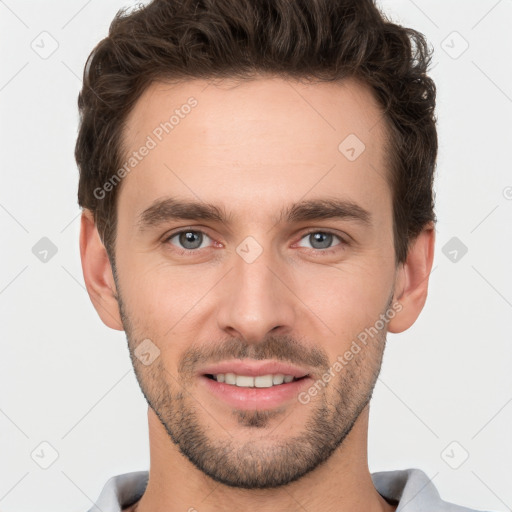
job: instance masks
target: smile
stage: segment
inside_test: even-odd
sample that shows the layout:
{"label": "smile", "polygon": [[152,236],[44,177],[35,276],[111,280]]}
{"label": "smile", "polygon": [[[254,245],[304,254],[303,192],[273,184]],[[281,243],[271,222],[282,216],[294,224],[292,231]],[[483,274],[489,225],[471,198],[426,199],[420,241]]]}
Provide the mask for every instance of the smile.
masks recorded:
{"label": "smile", "polygon": [[218,382],[239,387],[254,388],[267,388],[280,385],[290,383],[296,380],[299,380],[304,377],[297,378],[292,375],[276,374],[270,374],[257,376],[239,375],[232,373],[221,373],[217,374],[210,374],[205,376]]}

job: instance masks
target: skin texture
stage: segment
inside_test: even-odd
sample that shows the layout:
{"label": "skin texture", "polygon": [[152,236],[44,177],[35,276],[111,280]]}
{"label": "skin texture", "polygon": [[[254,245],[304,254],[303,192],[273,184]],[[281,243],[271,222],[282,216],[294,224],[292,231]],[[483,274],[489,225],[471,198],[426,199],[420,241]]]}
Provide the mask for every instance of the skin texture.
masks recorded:
{"label": "skin texture", "polygon": [[[352,79],[336,84],[307,84],[261,76],[255,81],[194,81],[178,84],[155,83],[145,91],[127,120],[124,141],[127,155],[141,147],[161,122],[193,96],[198,104],[123,178],[119,191],[115,273],[111,266],[89,210],[83,212],[80,245],[85,282],[93,304],[106,326],[125,331],[134,368],[148,405],[151,462],[148,488],[137,505],[136,512],[249,510],[391,511],[396,509],[373,488],[367,462],[369,400],[380,369],[387,332],[402,332],[413,324],[425,304],[436,236],[432,225],[427,226],[411,246],[406,264],[396,266],[393,243],[392,198],[388,183],[384,146],[386,129],[379,106],[366,86]],[[277,407],[237,410],[210,392],[199,377],[202,364],[235,359],[286,361],[299,364],[310,376],[305,389],[321,379],[360,334],[397,305],[392,317],[360,351],[304,404],[295,397]],[[141,213],[156,200],[167,196],[214,204],[229,214],[229,222],[174,219],[140,231],[138,224]],[[319,219],[295,223],[277,222],[283,206],[305,200],[334,198],[352,201],[371,213],[371,226],[352,219]],[[365,143],[365,150],[352,162],[338,150],[339,143],[352,133]],[[263,251],[251,264],[242,258],[237,248],[250,235]],[[204,233],[200,249],[187,249],[179,236],[168,238],[180,229]],[[135,356],[138,345],[148,338],[160,354],[147,366]],[[309,233],[334,233],[321,247]]]}

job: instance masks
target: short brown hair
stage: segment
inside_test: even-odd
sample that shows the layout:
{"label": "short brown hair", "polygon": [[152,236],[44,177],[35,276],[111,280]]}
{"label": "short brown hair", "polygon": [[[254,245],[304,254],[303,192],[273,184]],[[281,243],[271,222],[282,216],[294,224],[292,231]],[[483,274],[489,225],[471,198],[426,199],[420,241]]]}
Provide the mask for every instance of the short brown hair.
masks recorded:
{"label": "short brown hair", "polygon": [[435,223],[433,182],[437,153],[437,136],[435,113],[436,84],[426,74],[432,51],[421,33],[390,22],[371,0],[156,0],[132,12],[119,11],[110,25],[109,35],[97,44],[89,56],[84,72],[83,87],[78,98],[80,122],[75,154],[80,173],[78,192],[78,205],[91,210],[111,262],[115,255],[117,186],[100,199],[95,192],[109,180],[122,165],[122,132],[127,116],[145,89],[156,80],[218,79],[229,78],[249,79],[259,73],[301,80],[336,81],[349,77],[360,79],[371,87],[384,112],[383,117],[387,127],[386,149],[389,163],[389,182],[392,190],[395,258],[397,264],[405,261],[410,243],[431,220]]}

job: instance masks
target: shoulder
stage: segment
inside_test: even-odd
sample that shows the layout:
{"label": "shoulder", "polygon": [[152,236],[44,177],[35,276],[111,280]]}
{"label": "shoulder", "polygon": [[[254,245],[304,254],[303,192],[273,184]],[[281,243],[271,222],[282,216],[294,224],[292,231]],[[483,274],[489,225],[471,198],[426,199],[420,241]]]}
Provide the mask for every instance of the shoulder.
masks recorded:
{"label": "shoulder", "polygon": [[149,479],[149,471],[137,471],[118,475],[111,477],[105,484],[99,496],[94,505],[88,512],[124,512],[128,510],[132,510],[132,506],[139,500],[144,493]]}
{"label": "shoulder", "polygon": [[405,470],[384,471],[372,473],[372,480],[377,491],[386,498],[398,501],[399,505],[397,511],[402,510],[407,505],[408,512],[486,512],[444,501],[432,481],[422,470],[415,468],[403,469]]}

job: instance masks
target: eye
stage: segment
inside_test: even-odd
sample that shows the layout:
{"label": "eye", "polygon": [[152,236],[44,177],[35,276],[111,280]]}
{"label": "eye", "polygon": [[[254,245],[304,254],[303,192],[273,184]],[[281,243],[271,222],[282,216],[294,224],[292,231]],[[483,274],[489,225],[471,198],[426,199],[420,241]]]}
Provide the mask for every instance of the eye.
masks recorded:
{"label": "eye", "polygon": [[[340,246],[345,244],[344,240],[343,240],[337,235],[328,231],[316,231],[312,231],[304,235],[301,240],[306,240],[311,246],[305,246],[314,250],[318,250],[322,252],[332,252],[336,249],[330,250],[325,249],[331,249],[332,245],[334,239],[338,239],[340,243],[334,245],[334,247]],[[303,245],[298,245],[304,247]]]}
{"label": "eye", "polygon": [[[203,231],[195,229],[185,229],[174,233],[163,240],[165,244],[169,243],[175,247],[179,254],[186,255],[207,247],[214,241]],[[304,247],[323,254],[335,252],[344,245],[349,245],[340,236],[328,231],[320,230],[316,230],[305,234],[295,246]],[[302,239],[311,245],[303,245]],[[333,242],[337,239],[338,243],[333,245]]]}
{"label": "eye", "polygon": [[[173,234],[166,239],[165,242],[169,242],[173,245],[177,245],[178,249],[184,249],[183,252],[197,250],[206,247],[205,241],[210,240],[210,237],[203,232],[198,230],[193,230],[184,230]],[[171,240],[176,239],[176,244]]]}

